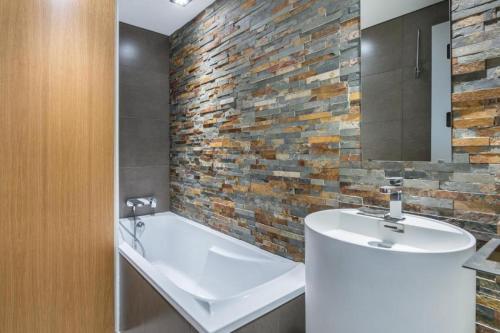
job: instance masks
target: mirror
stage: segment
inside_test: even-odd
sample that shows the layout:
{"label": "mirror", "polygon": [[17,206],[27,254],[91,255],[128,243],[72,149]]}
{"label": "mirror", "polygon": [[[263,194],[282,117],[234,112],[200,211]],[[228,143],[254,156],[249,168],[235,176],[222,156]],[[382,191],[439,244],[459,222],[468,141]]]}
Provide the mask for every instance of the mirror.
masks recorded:
{"label": "mirror", "polygon": [[449,9],[449,1],[433,0],[361,0],[361,89],[362,93],[361,114],[361,139],[362,155],[364,160],[413,161],[441,161],[450,162],[452,158],[451,131],[451,62],[449,52],[450,36]]}

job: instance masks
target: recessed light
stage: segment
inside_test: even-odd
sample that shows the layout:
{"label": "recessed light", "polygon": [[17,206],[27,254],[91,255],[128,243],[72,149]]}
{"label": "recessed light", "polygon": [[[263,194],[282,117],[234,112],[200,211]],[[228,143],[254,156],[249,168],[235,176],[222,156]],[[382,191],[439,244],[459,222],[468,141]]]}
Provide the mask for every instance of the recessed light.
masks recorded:
{"label": "recessed light", "polygon": [[169,1],[177,5],[183,6],[183,7],[190,3],[193,0],[171,0]]}

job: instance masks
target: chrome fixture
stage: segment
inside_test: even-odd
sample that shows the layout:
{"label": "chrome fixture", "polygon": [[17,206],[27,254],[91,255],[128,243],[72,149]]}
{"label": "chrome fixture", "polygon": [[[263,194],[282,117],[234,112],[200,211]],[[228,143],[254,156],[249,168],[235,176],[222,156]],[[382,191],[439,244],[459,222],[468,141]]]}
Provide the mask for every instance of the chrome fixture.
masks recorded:
{"label": "chrome fixture", "polygon": [[127,199],[126,203],[127,207],[131,207],[135,211],[136,206],[137,207],[151,207],[152,209],[156,208],[157,204],[157,199],[153,197],[144,197],[140,198],[133,198]]}
{"label": "chrome fixture", "polygon": [[183,7],[189,4],[192,0],[170,0],[170,2]]}
{"label": "chrome fixture", "polygon": [[420,78],[421,73],[422,71],[420,67],[420,45],[421,33],[420,29],[417,29],[416,51],[416,60],[415,75],[417,79]]}
{"label": "chrome fixture", "polygon": [[[130,231],[128,226],[126,226],[120,219],[119,224],[120,224],[122,228],[119,229],[121,234],[124,230],[130,237],[134,238],[134,236],[133,232]],[[144,258],[145,256],[146,258],[146,252],[144,248],[144,247],[139,239],[137,239],[133,244],[134,247],[137,248],[137,244],[140,248],[140,252]],[[142,224],[138,225],[138,229],[142,228],[146,225],[141,221]]]}
{"label": "chrome fixture", "polygon": [[144,222],[139,218],[141,217],[136,217],[134,213],[133,222],[133,247],[136,251],[137,247],[137,244],[141,242],[139,240],[137,237],[137,232],[138,230],[142,230],[145,226]]}
{"label": "chrome fixture", "polygon": [[404,233],[404,223],[397,223],[405,219],[402,213],[402,195],[403,177],[391,177],[386,179],[388,179],[390,185],[380,187],[380,193],[390,194],[390,206],[389,211],[383,209],[379,209],[367,207],[360,207],[357,214],[383,219],[382,226],[394,232],[400,233]]}
{"label": "chrome fixture", "polygon": [[[372,217],[380,219],[383,227],[388,229],[391,231],[399,233],[404,233],[404,224],[397,222],[405,218],[398,219],[390,218],[390,213],[385,209],[380,209],[368,207],[360,207],[358,210],[358,214],[361,215]],[[383,247],[385,246],[377,246],[379,247]]]}
{"label": "chrome fixture", "polygon": [[358,214],[361,215],[378,218],[384,219],[388,212],[386,209],[380,209],[368,207],[360,207],[358,210]]}
{"label": "chrome fixture", "polygon": [[403,192],[402,194],[403,178],[401,177],[392,177],[388,178],[390,185],[388,186],[383,186],[379,188],[381,193],[389,194],[390,196],[389,214],[384,215],[384,219],[385,219],[391,222],[396,222],[400,221],[404,219],[402,212],[402,200]]}
{"label": "chrome fixture", "polygon": [[154,215],[154,211],[157,206],[157,199],[151,196],[152,197],[134,198],[127,199],[126,203],[127,207],[132,207],[133,227],[133,248],[136,249],[138,240],[137,237],[137,229],[143,229],[145,226],[144,222],[136,214],[136,208],[141,207],[148,207],[152,208]]}

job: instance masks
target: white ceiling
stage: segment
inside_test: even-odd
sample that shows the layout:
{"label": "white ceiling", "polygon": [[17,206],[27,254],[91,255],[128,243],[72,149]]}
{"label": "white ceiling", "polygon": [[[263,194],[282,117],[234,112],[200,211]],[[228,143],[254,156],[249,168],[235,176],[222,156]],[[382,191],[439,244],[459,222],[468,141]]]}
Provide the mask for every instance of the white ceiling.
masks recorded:
{"label": "white ceiling", "polygon": [[119,20],[126,23],[163,34],[170,35],[195,17],[204,9],[216,0],[194,0],[184,7],[179,6],[172,3],[168,0],[119,0],[118,4]]}
{"label": "white ceiling", "polygon": [[417,10],[442,1],[443,0],[386,0],[382,1],[378,0],[361,0],[361,28],[363,29],[392,19]]}

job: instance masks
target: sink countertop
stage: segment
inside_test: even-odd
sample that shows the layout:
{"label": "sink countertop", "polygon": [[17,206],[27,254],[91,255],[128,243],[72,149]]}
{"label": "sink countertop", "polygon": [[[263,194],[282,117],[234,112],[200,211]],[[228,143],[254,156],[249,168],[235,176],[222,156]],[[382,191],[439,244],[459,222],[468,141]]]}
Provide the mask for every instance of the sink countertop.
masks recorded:
{"label": "sink countertop", "polygon": [[490,257],[494,251],[495,252],[500,245],[500,239],[493,238],[488,242],[476,252],[476,254],[469,258],[464,265],[464,267],[478,271],[496,275],[500,275],[500,262],[498,261],[490,260]]}

